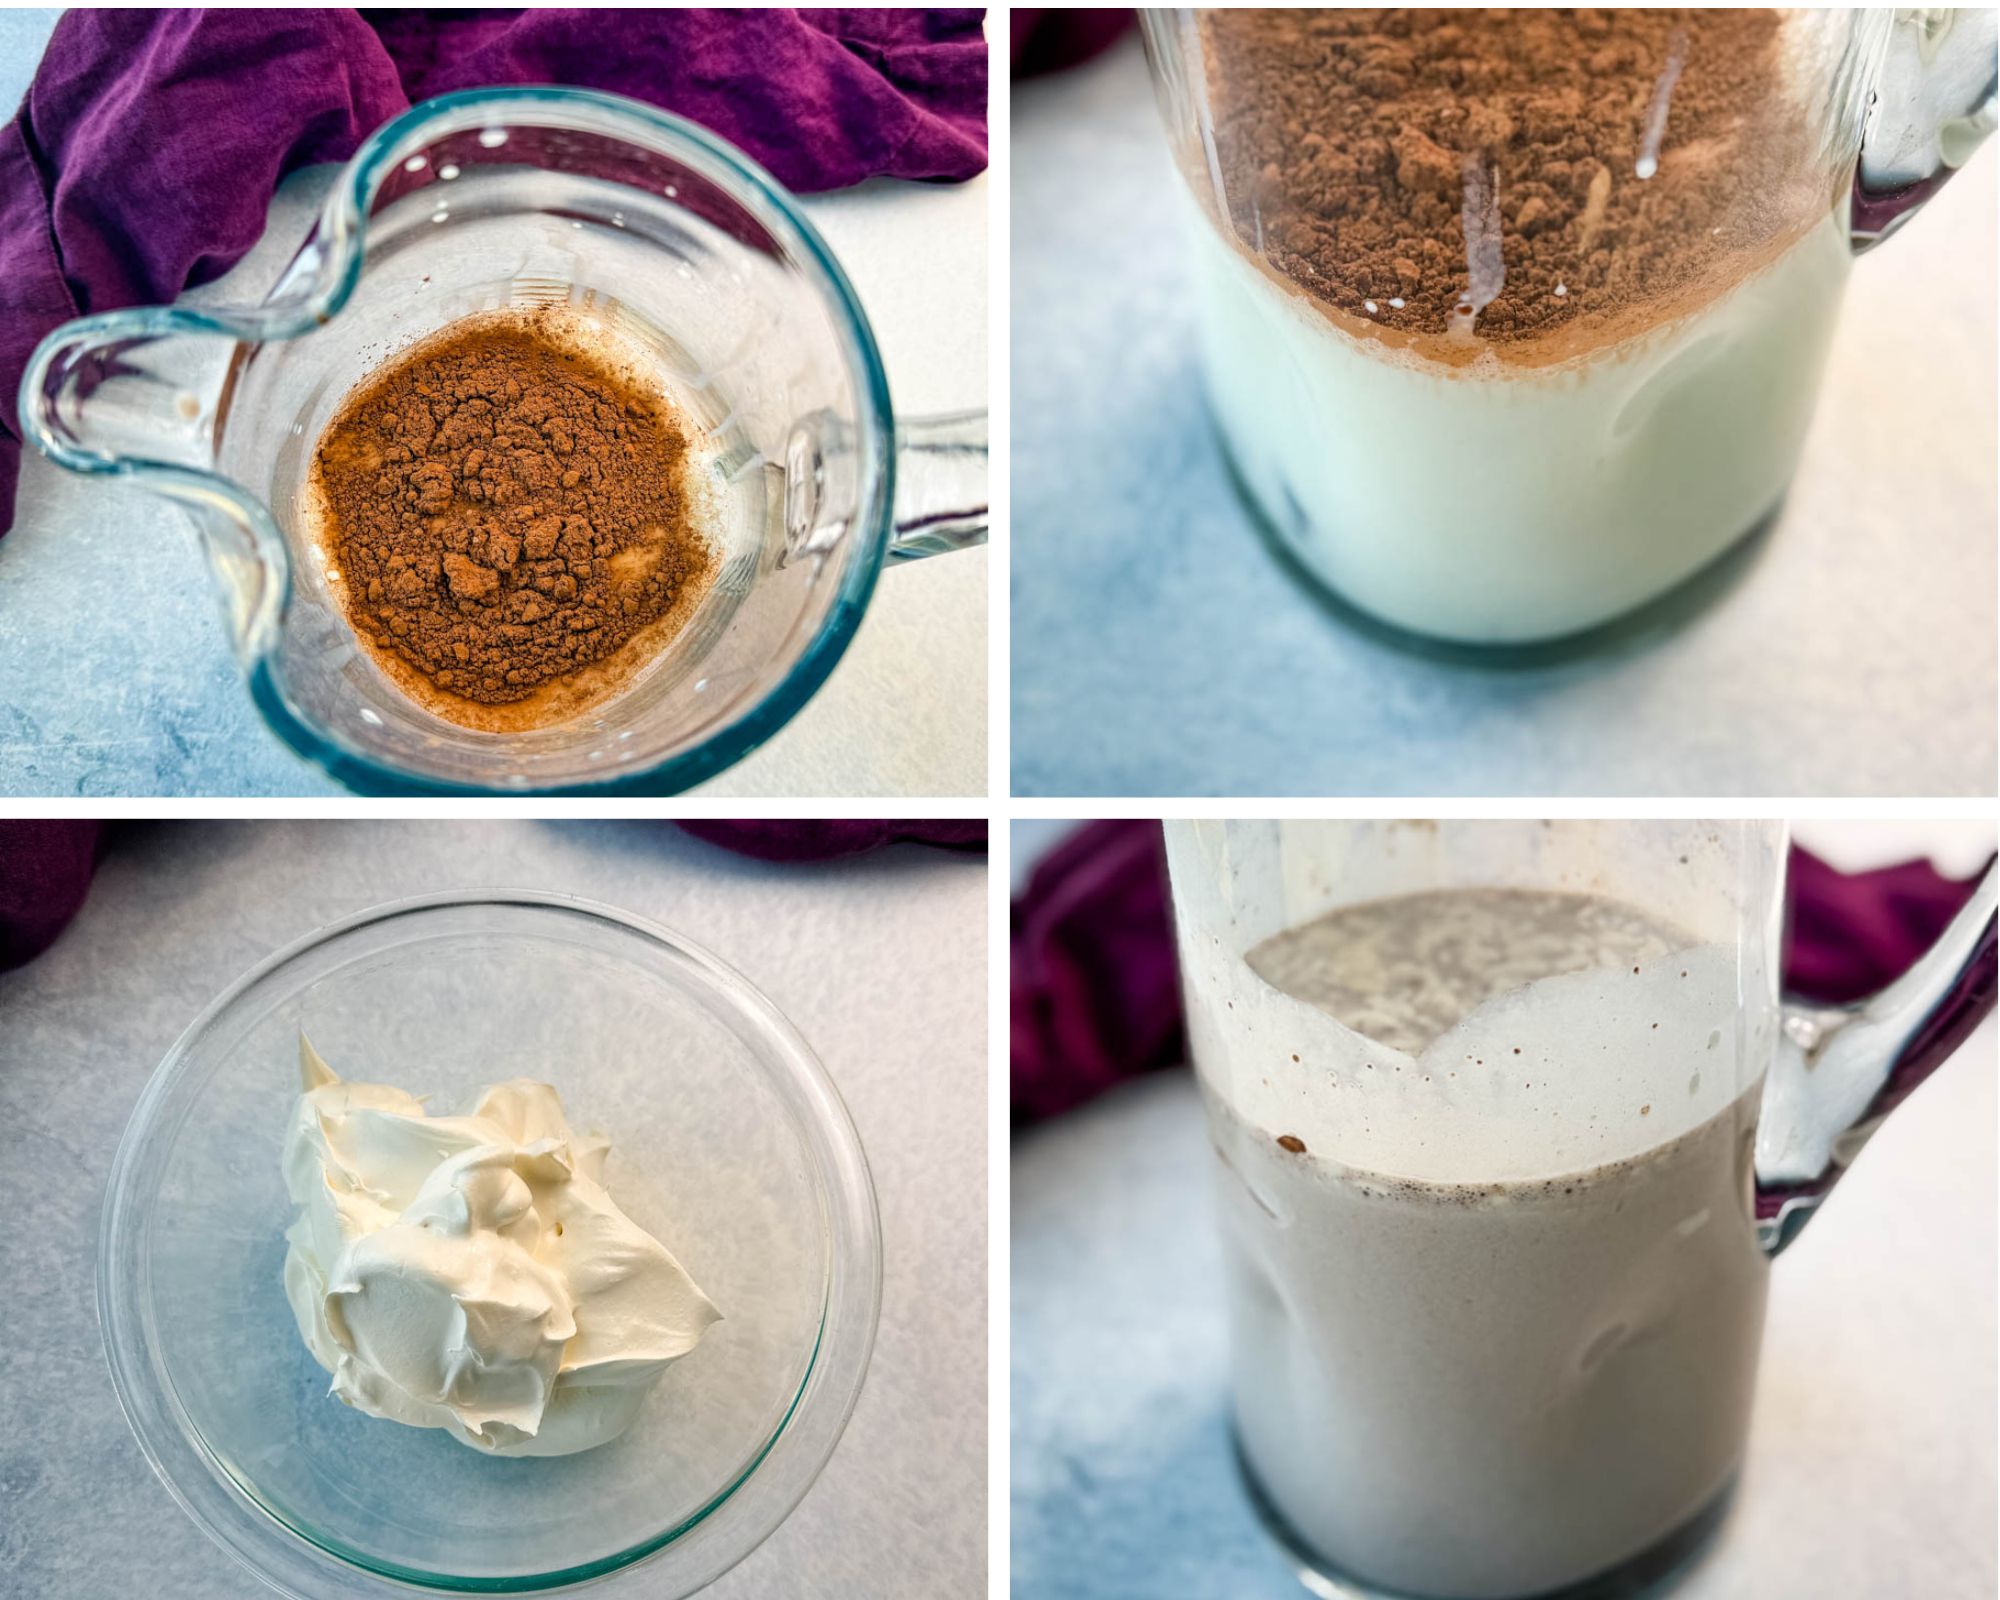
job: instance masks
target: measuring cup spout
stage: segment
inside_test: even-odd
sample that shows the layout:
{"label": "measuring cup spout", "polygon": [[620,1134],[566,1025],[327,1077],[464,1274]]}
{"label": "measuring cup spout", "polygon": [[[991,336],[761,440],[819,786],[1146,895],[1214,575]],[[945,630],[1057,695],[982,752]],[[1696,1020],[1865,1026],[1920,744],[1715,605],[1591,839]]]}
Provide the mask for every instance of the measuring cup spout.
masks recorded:
{"label": "measuring cup spout", "polygon": [[19,418],[24,438],[62,466],[81,472],[129,473],[147,466],[176,466],[200,471],[212,463],[211,415],[199,391],[224,352],[201,347],[228,343],[212,332],[180,325],[187,319],[172,311],[143,310],[110,313],[69,322],[44,339],[31,359],[19,396]]}
{"label": "measuring cup spout", "polygon": [[1990,864],[1979,886],[1933,947],[1908,972],[1873,997],[1843,1008],[1787,1008],[1778,1048],[1766,1080],[1755,1150],[1756,1208],[1760,1242],[1773,1255],[1791,1242],[1881,1123],[1995,1008],[1996,989],[1996,897],[2000,868]]}
{"label": "measuring cup spout", "polygon": [[985,544],[988,534],[988,418],[983,410],[898,420],[898,459],[890,555],[904,560]]}
{"label": "measuring cup spout", "polygon": [[236,331],[209,317],[169,307],[106,313],[68,323],[44,339],[29,363],[17,404],[22,438],[60,466],[80,473],[129,478],[188,506],[195,513],[237,653],[245,659],[265,652],[276,637],[289,571],[283,539],[263,501],[215,470],[219,413],[233,359],[243,345]]}

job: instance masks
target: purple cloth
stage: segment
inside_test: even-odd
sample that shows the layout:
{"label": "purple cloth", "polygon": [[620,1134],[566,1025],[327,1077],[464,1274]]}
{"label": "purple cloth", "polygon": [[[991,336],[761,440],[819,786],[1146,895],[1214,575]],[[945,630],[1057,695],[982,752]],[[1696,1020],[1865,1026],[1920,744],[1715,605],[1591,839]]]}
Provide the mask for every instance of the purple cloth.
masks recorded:
{"label": "purple cloth", "polygon": [[1010,990],[1013,1118],[1018,1122],[1056,1115],[1097,1095],[1125,1076],[1184,1059],[1180,1002],[1161,836],[1157,822],[1102,821],[1084,824],[1044,859],[1012,909]]}
{"label": "purple cloth", "polygon": [[[102,823],[94,821],[0,821],[0,971],[26,963],[47,948],[80,909],[93,874]],[[681,822],[684,831],[732,851],[770,861],[803,862],[852,855],[899,842],[913,842],[959,851],[984,853],[988,826],[983,820],[787,821]]]}
{"label": "purple cloth", "polygon": [[898,842],[914,842],[955,850],[985,852],[988,826],[984,820],[856,820],[834,821],[792,820],[745,821],[682,821],[679,825],[685,831],[708,842],[766,861],[787,862],[821,860],[860,853]]}
{"label": "purple cloth", "polygon": [[1075,66],[1101,52],[1123,35],[1135,19],[1130,9],[1054,9],[1016,8],[1010,12],[1010,40],[1012,75],[1019,79]]}
{"label": "purple cloth", "polygon": [[14,400],[35,344],[62,322],[82,314],[171,301],[185,288],[221,276],[258,239],[278,180],[305,165],[346,159],[375,128],[423,99],[465,87],[556,83],[620,93],[677,112],[735,142],[795,191],[825,191],[876,177],[964,180],[985,168],[986,52],[980,10],[558,10],[502,11],[190,10],[72,10],[61,19],[19,114],[0,134],[0,534],[11,525],[21,451]]}
{"label": "purple cloth", "polygon": [[50,821],[0,820],[0,970],[16,967],[36,957],[52,943],[80,908],[91,879],[102,824],[94,821]]}
{"label": "purple cloth", "polygon": [[[1127,1076],[1185,1059],[1169,900],[1158,824],[1142,821],[1087,823],[1041,862],[1013,908],[1011,998],[1012,1107],[1017,1123],[1052,1116],[1087,1101]],[[1972,892],[1979,876],[1954,881],[1922,861],[1849,876],[1794,847],[1788,873],[1788,929],[1784,969],[1787,992],[1823,1004],[1855,1000],[1872,993],[1903,972],[1930,946]],[[1992,1005],[1996,979],[1991,933],[1966,987],[1941,1006],[1924,1033],[1906,1049],[1888,1092],[1897,1101],[1949,1054]]]}

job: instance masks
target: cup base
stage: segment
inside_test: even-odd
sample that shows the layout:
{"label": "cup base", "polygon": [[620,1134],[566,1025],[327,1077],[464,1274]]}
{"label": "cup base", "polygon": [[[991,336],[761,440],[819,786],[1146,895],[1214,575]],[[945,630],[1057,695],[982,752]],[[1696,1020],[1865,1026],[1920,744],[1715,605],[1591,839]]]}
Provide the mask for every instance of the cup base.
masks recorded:
{"label": "cup base", "polygon": [[[1738,1481],[1735,1475],[1693,1516],[1652,1545],[1600,1573],[1561,1588],[1515,1597],[1511,1600],[1658,1600],[1685,1575],[1706,1549],[1729,1512]],[[1305,1591],[1319,1600],[1450,1600],[1445,1597],[1384,1588],[1363,1580],[1331,1564],[1293,1529],[1262,1487],[1243,1450],[1240,1438],[1232,1427],[1231,1438],[1237,1466],[1260,1523],[1280,1547]]]}
{"label": "cup base", "polygon": [[1250,514],[1257,531],[1290,574],[1343,625],[1371,639],[1410,654],[1455,665],[1519,670],[1638,653],[1682,628],[1730,591],[1755,563],[1783,509],[1783,496],[1716,555],[1664,592],[1611,619],[1555,638],[1513,642],[1477,643],[1421,633],[1392,623],[1363,608],[1309,566],[1285,528],[1262,502],[1241,469],[1226,432],[1211,409],[1210,420],[1234,491]]}

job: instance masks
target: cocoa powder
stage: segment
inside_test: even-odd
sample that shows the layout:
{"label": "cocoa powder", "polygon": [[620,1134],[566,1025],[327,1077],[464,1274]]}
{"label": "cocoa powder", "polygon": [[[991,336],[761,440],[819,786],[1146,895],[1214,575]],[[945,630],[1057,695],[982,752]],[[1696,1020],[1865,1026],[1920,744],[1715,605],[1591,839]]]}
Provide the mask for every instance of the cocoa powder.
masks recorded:
{"label": "cocoa powder", "polygon": [[[700,590],[714,566],[689,499],[689,431],[672,404],[594,355],[565,341],[553,320],[497,312],[452,325],[385,365],[349,398],[318,444],[312,477],[327,545],[350,620],[397,683],[433,710],[478,727],[509,726],[570,714],[593,695],[557,692],[564,683],[587,676],[594,694],[613,686],[604,666]],[[476,710],[524,702],[549,710],[549,718],[483,716]]]}
{"label": "cocoa powder", "polygon": [[[1832,175],[1816,168],[1811,121],[1786,83],[1780,15],[1770,10],[1251,11],[1209,12],[1201,32],[1227,220],[1241,246],[1355,331],[1459,362],[1486,348],[1515,361],[1556,360],[1681,312],[1728,287],[1828,212]],[[1498,221],[1498,249],[1481,286],[1469,262],[1468,235],[1486,216]],[[1461,317],[1474,320],[1478,341],[1439,342]],[[1205,173],[1189,172],[1198,195],[1213,189]]]}

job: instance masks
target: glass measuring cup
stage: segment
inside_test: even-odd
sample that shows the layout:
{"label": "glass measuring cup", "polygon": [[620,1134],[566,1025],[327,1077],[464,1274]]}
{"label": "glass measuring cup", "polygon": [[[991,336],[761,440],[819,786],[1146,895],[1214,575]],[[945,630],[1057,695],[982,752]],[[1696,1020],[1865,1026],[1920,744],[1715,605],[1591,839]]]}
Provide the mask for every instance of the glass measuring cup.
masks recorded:
{"label": "glass measuring cup", "polygon": [[[1770,523],[1800,458],[1853,254],[1877,242],[1934,192],[1993,126],[1994,20],[1992,11],[1845,9],[1776,13],[1768,77],[1747,76],[1721,33],[1752,13],[1707,13],[1692,37],[1662,17],[1637,65],[1559,14],[1422,12],[1419,23],[1354,23],[1355,13],[1146,10],[1145,38],[1185,212],[1208,399],[1239,486],[1272,539],[1359,621],[1477,657],[1585,639],[1685,584]],[[1449,28],[1456,57],[1413,75],[1405,63]],[[1601,48],[1616,70],[1590,67]]]}
{"label": "glass measuring cup", "polygon": [[[1746,1438],[1771,1257],[1791,1242],[1884,1116],[1993,1008],[1996,878],[1992,871],[1931,952],[1881,994],[1851,1009],[1783,1006],[1777,986],[1785,833],[1780,824],[1676,822],[1168,822],[1167,835],[1184,1003],[1213,1143],[1231,1325],[1238,1448],[1260,1510],[1315,1593],[1472,1600],[1621,1593],[1683,1560],[1724,1506]],[[1685,931],[1686,941],[1641,963],[1548,976],[1485,1002],[1415,1056],[1391,1048],[1265,981],[1245,958],[1266,940],[1346,906],[1411,893],[1470,888],[1582,892],[1620,900]]]}
{"label": "glass measuring cup", "polygon": [[[34,353],[20,395],[23,436],[67,470],[132,478],[193,512],[255,704],[283,740],[353,789],[368,793],[674,792],[716,773],[771,736],[820,686],[852,637],[884,562],[980,544],[986,536],[984,412],[896,420],[869,323],[836,259],[776,180],[722,140],[685,120],[621,97],[558,87],[457,92],[419,105],[373,134],[342,170],[310,236],[262,305],[223,309],[143,308],[85,318],[58,329]],[[610,338],[626,361],[654,375],[701,435],[719,572],[676,638],[619,696],[569,721],[524,732],[478,733],[431,715],[394,688],[346,623],[303,503],[316,442],[348,393],[387,357],[449,323],[494,308],[559,306]]]}

